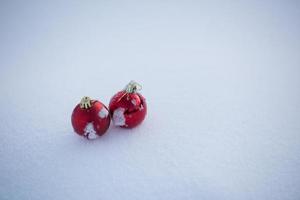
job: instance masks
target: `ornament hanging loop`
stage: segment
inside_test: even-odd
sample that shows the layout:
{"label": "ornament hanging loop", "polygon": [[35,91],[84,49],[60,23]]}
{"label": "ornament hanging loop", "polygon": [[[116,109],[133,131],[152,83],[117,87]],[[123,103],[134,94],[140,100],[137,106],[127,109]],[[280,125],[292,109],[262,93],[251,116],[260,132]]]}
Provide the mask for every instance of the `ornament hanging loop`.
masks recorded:
{"label": "ornament hanging loop", "polygon": [[127,84],[125,88],[126,93],[135,93],[141,90],[142,88],[142,86],[136,82],[134,81],[129,81],[131,82]]}

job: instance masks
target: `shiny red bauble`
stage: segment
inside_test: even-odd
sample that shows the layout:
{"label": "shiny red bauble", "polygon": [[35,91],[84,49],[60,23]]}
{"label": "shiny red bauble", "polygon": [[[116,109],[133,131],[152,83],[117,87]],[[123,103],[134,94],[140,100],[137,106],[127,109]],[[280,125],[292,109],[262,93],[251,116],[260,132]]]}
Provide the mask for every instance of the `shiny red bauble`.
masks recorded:
{"label": "shiny red bauble", "polygon": [[126,128],[132,128],[138,125],[144,120],[147,113],[147,107],[145,99],[141,94],[136,92],[142,87],[136,83],[132,81],[127,85],[125,89],[119,92],[112,97],[110,101],[109,108],[110,114],[111,114],[114,125]]}
{"label": "shiny red bauble", "polygon": [[105,105],[99,101],[95,100],[92,100],[88,97],[84,97],[78,105],[74,108],[71,119],[73,128],[76,133],[87,138],[88,139],[94,139],[102,135],[106,132],[109,127],[110,123],[110,117],[109,112]]}

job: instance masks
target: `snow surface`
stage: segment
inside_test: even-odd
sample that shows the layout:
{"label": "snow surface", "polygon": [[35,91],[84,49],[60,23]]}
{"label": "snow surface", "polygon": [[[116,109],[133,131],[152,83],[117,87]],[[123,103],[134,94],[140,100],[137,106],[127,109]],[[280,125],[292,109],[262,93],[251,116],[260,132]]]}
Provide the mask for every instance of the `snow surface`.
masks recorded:
{"label": "snow surface", "polygon": [[[0,1],[0,134],[0,200],[66,200],[122,200],[192,199],[233,200],[300,200],[300,9],[299,1],[152,1],[111,1]],[[71,114],[74,107],[85,94],[99,100],[107,105],[111,97],[131,80],[135,80],[143,86],[141,93],[147,98],[148,114],[142,125],[132,130],[111,127],[106,134],[98,139],[91,141],[75,135],[71,125]]]}

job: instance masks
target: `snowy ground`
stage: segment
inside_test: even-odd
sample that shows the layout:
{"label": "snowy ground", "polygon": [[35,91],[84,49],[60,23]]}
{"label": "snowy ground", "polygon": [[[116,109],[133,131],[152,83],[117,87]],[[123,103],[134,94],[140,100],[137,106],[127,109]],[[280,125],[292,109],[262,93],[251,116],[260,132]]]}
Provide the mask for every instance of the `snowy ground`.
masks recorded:
{"label": "snowy ground", "polygon": [[[103,200],[201,199],[227,200],[293,200],[300,199],[300,19],[300,3],[295,1],[145,1],[112,1],[59,2],[51,1],[0,1],[0,134],[0,200],[76,199]],[[108,104],[110,97],[133,79],[143,85],[142,94],[147,98],[149,113],[143,124],[135,129],[127,130],[111,127],[106,135],[95,141],[88,141],[74,134],[70,122],[71,112],[82,96],[88,95]]]}

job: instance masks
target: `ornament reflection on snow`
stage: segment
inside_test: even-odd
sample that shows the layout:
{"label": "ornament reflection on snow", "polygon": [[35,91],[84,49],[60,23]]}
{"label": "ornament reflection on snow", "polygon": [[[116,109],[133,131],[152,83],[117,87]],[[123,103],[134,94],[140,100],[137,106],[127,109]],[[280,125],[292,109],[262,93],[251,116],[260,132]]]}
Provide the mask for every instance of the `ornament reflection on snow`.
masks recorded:
{"label": "ornament reflection on snow", "polygon": [[132,128],[140,124],[144,119],[147,113],[147,107],[145,99],[141,94],[137,92],[137,91],[141,90],[141,86],[137,83],[133,81],[131,81],[125,88],[124,90],[120,91],[111,98],[109,106],[109,110],[112,117],[113,122],[115,126],[118,126],[126,128]]}
{"label": "ornament reflection on snow", "polygon": [[83,97],[80,103],[74,108],[71,119],[73,128],[76,133],[88,139],[95,139],[105,133],[109,127],[110,123],[110,117],[109,112],[107,108],[104,104],[99,101],[95,100],[92,100],[88,97]]}

